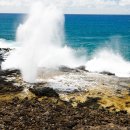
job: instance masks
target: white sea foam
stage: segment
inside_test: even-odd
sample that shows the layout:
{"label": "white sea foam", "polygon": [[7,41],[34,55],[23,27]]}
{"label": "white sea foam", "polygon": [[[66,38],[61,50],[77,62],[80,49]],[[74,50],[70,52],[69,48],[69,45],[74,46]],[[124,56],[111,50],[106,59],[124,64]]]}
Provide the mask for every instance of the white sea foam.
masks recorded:
{"label": "white sea foam", "polygon": [[[42,2],[39,1],[32,5],[30,12],[28,15],[28,17],[25,22],[18,27],[16,36],[17,36],[15,43],[16,46],[19,46],[19,48],[16,48],[8,57],[6,61],[2,64],[3,69],[13,68],[17,68],[21,70],[23,77],[24,80],[30,82],[35,82],[37,75],[38,69],[39,67],[54,68],[62,65],[70,67],[76,67],[82,65],[86,65],[86,69],[91,71],[95,71],[99,72],[103,71],[107,71],[115,73],[118,76],[130,76],[130,63],[124,60],[119,54],[115,54],[114,52],[110,51],[102,50],[93,55],[92,59],[88,61],[86,59],[86,54],[76,57],[79,53],[75,50],[70,48],[65,45],[64,28],[64,16],[61,9],[60,9],[55,5],[46,5]],[[2,46],[7,44],[2,42]]]}
{"label": "white sea foam", "polygon": [[8,41],[4,39],[0,39],[0,48],[15,48],[15,42],[12,41]]}
{"label": "white sea foam", "polygon": [[130,77],[130,62],[124,60],[120,54],[116,53],[115,53],[111,50],[101,50],[97,52],[93,55],[93,56],[91,60],[89,60],[86,64],[86,69],[87,69],[94,72],[98,72],[107,71],[113,73],[115,73],[117,76],[122,77]]}
{"label": "white sea foam", "polygon": [[24,24],[20,25],[17,31],[17,41],[15,42],[19,43],[20,47],[20,48],[15,50],[7,59],[3,65],[3,68],[19,68],[21,71],[23,75],[23,79],[29,82],[35,82],[35,81],[37,74],[38,67],[42,67],[53,68],[58,66],[63,65],[71,67],[75,67],[81,65],[85,63],[84,57],[77,58],[76,55],[76,51],[64,45],[65,40],[64,35],[64,16],[62,12],[62,10],[58,9],[56,6],[52,5],[44,6],[43,2],[38,2],[33,5],[31,9],[28,17]]}

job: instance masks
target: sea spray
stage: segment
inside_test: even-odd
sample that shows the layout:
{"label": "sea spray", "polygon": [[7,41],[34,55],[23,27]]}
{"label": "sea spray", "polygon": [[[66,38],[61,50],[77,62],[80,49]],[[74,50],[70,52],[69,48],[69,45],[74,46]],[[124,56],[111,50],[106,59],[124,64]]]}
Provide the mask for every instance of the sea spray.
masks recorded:
{"label": "sea spray", "polygon": [[[18,47],[16,49],[12,51],[6,60],[2,65],[3,70],[4,69],[8,69],[13,68],[20,69],[22,73],[23,79],[28,82],[34,82],[36,81],[38,69],[42,67],[49,68],[54,68],[58,67],[62,65],[67,66],[73,68],[81,65],[85,65],[87,70],[94,72],[98,72],[107,71],[114,73],[118,76],[124,77],[122,76],[129,77],[130,75],[130,62],[125,61],[122,57],[122,56],[112,51],[108,50],[109,49],[103,50],[102,48],[94,54],[93,55],[90,60],[86,60],[86,53],[83,54],[85,55],[77,56],[78,54],[82,54],[84,53],[79,53],[75,50],[65,45],[64,24],[64,16],[62,10],[55,5],[54,4],[50,4],[46,5],[42,2],[39,1],[32,5],[30,12],[27,17],[24,23],[19,26],[17,30],[16,39],[16,40],[13,44]],[[5,41],[0,44],[3,46],[7,45]]]}
{"label": "sea spray", "polygon": [[105,71],[110,72],[116,74],[116,76],[123,77],[130,77],[130,62],[124,60],[122,56],[118,53],[113,52],[110,48],[109,50],[107,49],[104,49],[96,51],[95,55],[94,53],[92,57],[86,64],[87,69],[93,72],[100,72]]}
{"label": "sea spray", "polygon": [[55,5],[51,5],[45,6],[43,2],[36,2],[36,3],[32,5],[30,12],[27,19],[24,24],[23,24],[18,27],[17,34],[17,39],[16,43],[21,47],[17,49],[12,53],[10,55],[7,59],[3,65],[3,68],[17,68],[21,70],[23,77],[24,80],[28,82],[35,82],[35,80],[37,76],[38,68],[41,67],[54,68],[58,66],[63,65],[71,67],[75,67],[80,65],[85,64],[85,57],[76,58],[76,54],[77,52],[68,47],[64,44],[65,40],[64,35],[64,16],[62,12],[62,10],[58,9]]}
{"label": "sea spray", "polygon": [[16,46],[15,47],[15,42],[11,41],[9,42],[8,40],[8,42],[4,39],[0,39],[0,48],[15,48]]}

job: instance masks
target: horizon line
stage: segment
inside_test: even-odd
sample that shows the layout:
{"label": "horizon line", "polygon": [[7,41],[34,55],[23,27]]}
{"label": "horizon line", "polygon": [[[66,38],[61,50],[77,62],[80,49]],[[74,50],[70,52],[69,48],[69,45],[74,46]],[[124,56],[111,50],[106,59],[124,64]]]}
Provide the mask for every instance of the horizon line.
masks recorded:
{"label": "horizon line", "polygon": [[[128,15],[126,16],[130,15],[130,14],[115,14],[117,13],[113,14],[106,14],[108,13],[104,14],[100,14],[102,13],[97,14],[91,13],[85,13],[87,14],[83,13],[71,13],[73,14],[69,13],[65,13],[64,15]],[[22,15],[26,14],[25,15],[29,13],[27,13],[14,12],[8,13],[10,12],[0,12],[0,14],[24,14]]]}

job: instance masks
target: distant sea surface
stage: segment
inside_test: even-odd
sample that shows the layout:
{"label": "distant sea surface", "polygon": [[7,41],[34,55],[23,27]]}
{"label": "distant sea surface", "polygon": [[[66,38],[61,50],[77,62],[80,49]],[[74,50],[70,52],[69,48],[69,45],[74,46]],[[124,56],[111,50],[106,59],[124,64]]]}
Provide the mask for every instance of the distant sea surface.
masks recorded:
{"label": "distant sea surface", "polygon": [[[91,57],[92,54],[98,50],[104,48],[111,49],[116,52],[123,56],[125,59],[130,61],[130,15],[65,15],[65,26],[66,44],[76,49],[85,49],[87,54]],[[24,20],[24,14],[0,14],[0,39],[13,40],[11,41],[15,40],[16,32],[17,28]]]}

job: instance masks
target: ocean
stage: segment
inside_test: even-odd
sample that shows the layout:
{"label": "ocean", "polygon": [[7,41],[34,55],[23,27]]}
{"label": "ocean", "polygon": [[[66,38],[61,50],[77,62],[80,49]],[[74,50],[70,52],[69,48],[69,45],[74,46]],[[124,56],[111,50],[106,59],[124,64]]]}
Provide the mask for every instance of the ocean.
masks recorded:
{"label": "ocean", "polygon": [[[89,57],[96,51],[101,48],[106,48],[111,49],[123,56],[126,60],[130,60],[130,15],[65,15],[65,26],[66,44],[71,47],[77,49],[82,48],[80,49],[85,49]],[[25,15],[23,14],[0,14],[0,39],[13,40],[15,40],[16,32],[17,28],[23,21]]]}
{"label": "ocean", "polygon": [[[38,66],[51,68],[62,65],[70,67],[76,67],[81,65],[85,66],[87,70],[94,72],[99,72],[106,71],[114,73],[120,77],[130,77],[130,15],[79,15],[75,14],[71,15],[63,15],[59,10],[51,12],[51,10],[45,9],[49,11],[47,16],[44,10],[37,15],[32,13],[27,18],[25,14],[0,14],[0,46],[6,45],[8,44],[13,46],[13,43],[15,46],[22,45],[21,52],[17,49],[17,54],[11,54],[3,65],[5,69],[9,68],[20,67],[26,72],[24,73],[29,73],[35,77]],[[26,70],[34,63],[34,67],[30,68],[29,72]],[[35,75],[30,73],[34,71]]]}
{"label": "ocean", "polygon": [[87,49],[89,55],[90,54],[91,54],[98,49],[106,47],[107,48],[113,49],[115,51],[120,53],[125,59],[130,60],[130,16],[126,15],[66,15],[66,20],[65,24],[67,39],[69,42],[67,43],[73,47],[82,47]]}

